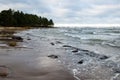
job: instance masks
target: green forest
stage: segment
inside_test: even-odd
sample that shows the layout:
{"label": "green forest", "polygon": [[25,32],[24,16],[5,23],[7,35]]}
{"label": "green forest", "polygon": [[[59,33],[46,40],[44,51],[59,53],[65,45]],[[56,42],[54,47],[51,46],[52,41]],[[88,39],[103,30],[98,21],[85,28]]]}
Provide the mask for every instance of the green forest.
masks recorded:
{"label": "green forest", "polygon": [[4,10],[0,12],[0,26],[11,27],[11,26],[14,27],[27,27],[25,26],[30,27],[53,27],[54,25],[54,23],[52,19],[48,19],[45,17],[38,16],[34,14],[22,13],[24,12],[17,10],[19,11],[17,11],[10,9],[8,10]]}

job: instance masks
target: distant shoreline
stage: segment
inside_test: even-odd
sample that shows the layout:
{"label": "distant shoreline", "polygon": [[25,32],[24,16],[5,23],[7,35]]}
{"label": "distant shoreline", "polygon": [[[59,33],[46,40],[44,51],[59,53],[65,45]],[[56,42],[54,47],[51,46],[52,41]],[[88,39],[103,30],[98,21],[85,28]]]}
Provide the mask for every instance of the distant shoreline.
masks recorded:
{"label": "distant shoreline", "polygon": [[49,19],[45,17],[40,16],[33,14],[24,13],[24,12],[17,10],[19,11],[17,11],[10,9],[8,10],[4,10],[0,12],[0,25],[3,26],[17,26],[15,27],[21,26],[19,27],[24,26],[22,27],[27,26],[43,27],[51,27],[55,24],[54,23],[52,19]]}
{"label": "distant shoreline", "polygon": [[0,30],[8,29],[19,30],[27,29],[40,28],[56,28],[54,27],[46,27],[44,26],[36,27],[32,26],[34,27],[27,26],[21,27],[23,26],[19,27],[9,26],[5,27],[7,26],[0,26]]}

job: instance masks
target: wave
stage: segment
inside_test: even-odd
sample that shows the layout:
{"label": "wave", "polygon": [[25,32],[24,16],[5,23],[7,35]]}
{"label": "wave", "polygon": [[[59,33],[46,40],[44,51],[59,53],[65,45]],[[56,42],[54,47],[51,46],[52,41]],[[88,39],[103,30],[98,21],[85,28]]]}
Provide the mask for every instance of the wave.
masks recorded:
{"label": "wave", "polygon": [[102,45],[108,45],[108,46],[120,48],[120,43],[117,44],[113,42],[109,43],[111,42],[103,42]]}

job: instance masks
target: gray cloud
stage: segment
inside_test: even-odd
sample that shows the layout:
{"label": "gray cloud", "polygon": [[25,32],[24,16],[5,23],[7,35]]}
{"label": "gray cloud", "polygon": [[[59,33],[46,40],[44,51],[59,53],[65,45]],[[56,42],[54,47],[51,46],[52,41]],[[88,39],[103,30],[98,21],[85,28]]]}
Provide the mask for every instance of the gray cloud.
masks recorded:
{"label": "gray cloud", "polygon": [[0,6],[1,4],[0,11],[2,10],[11,8],[17,10],[21,10],[28,13],[32,13],[37,14],[43,16],[47,16],[45,17],[51,18],[57,23],[74,23],[78,24],[85,23],[92,23],[90,24],[97,23],[118,23],[119,25],[120,21],[120,0],[73,0],[75,1],[71,0],[39,0],[0,0]]}

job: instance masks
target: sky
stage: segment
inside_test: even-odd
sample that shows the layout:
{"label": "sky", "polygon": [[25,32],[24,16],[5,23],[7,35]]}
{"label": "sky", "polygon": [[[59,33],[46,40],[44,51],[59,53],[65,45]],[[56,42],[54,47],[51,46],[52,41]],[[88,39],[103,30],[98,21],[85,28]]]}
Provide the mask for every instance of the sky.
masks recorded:
{"label": "sky", "polygon": [[11,9],[18,10],[22,11],[26,13],[37,14],[37,15],[46,17],[53,20],[55,24],[120,24],[120,0],[0,0],[0,11],[11,8]]}

